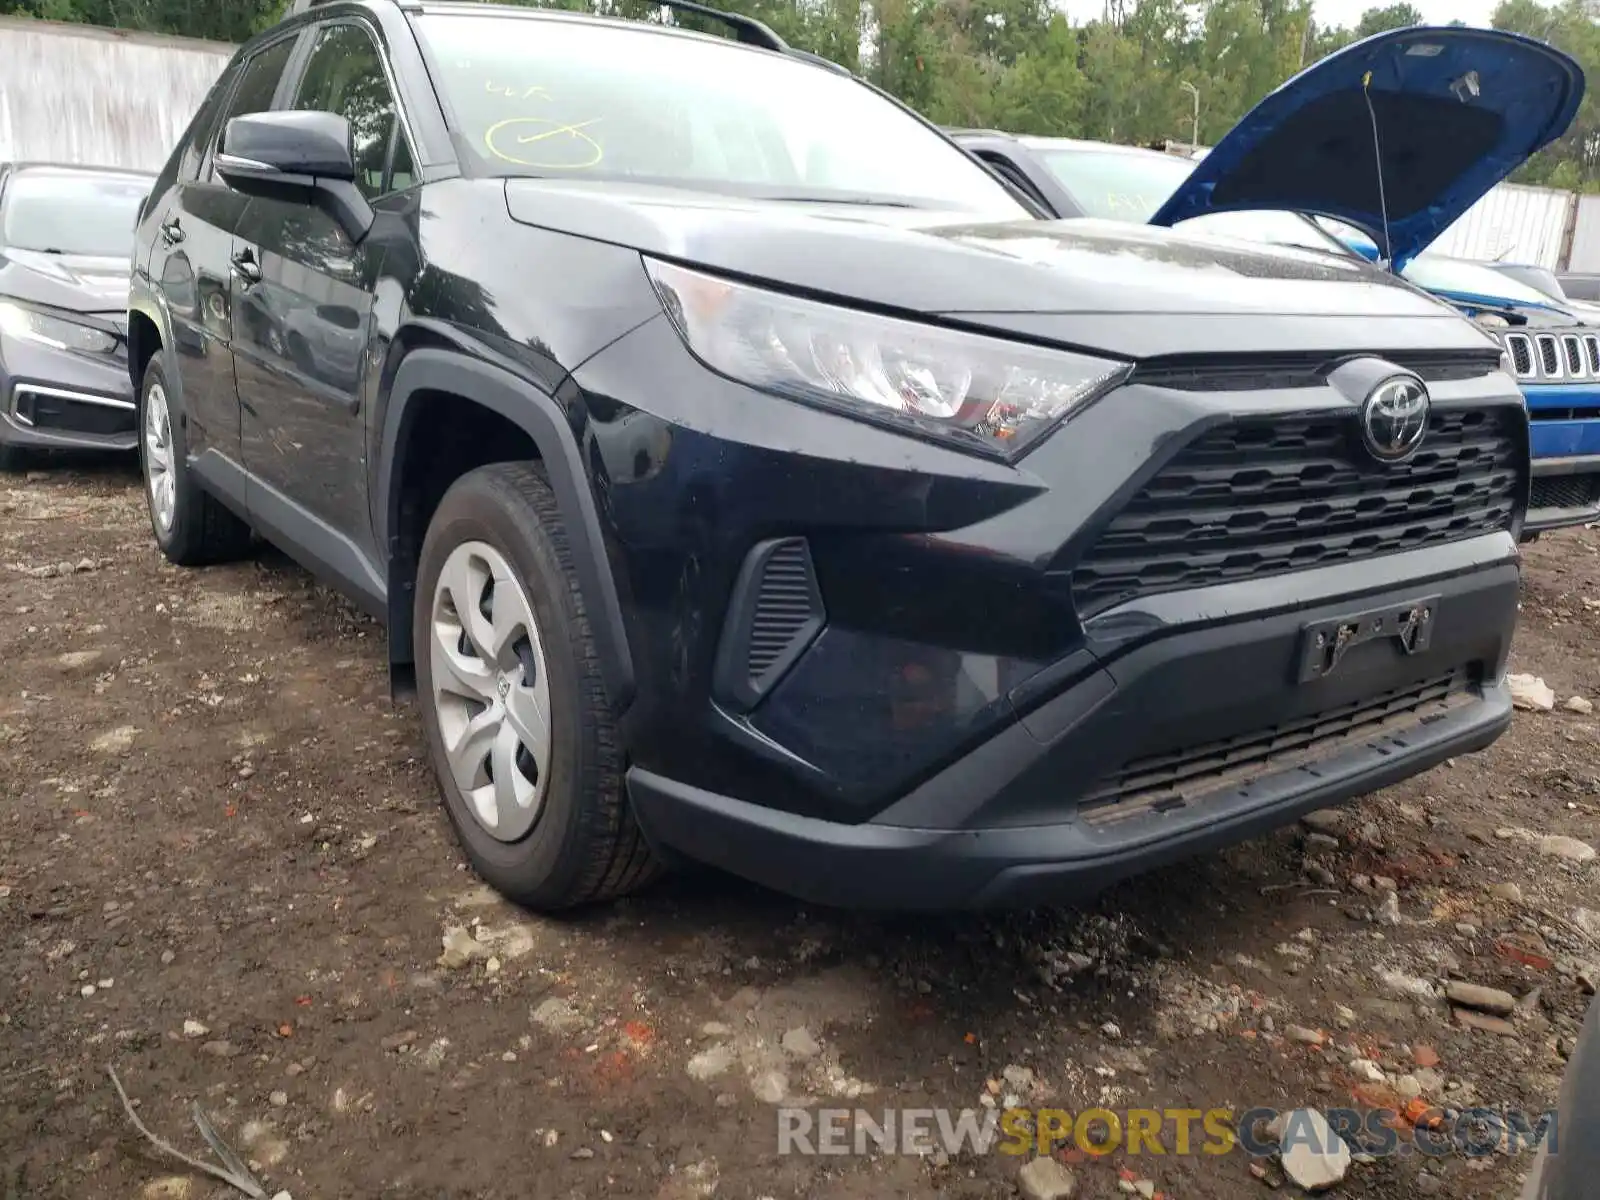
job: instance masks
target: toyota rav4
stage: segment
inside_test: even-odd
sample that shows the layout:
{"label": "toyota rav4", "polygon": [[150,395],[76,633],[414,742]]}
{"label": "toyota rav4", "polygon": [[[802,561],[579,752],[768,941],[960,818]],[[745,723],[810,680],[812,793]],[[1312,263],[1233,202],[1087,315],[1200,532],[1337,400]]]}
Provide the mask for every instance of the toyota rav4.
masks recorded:
{"label": "toyota rav4", "polygon": [[[816,901],[900,909],[1050,902],[1160,861],[1238,840],[1490,744],[1511,719],[1502,677],[1518,605],[1517,535],[1528,495],[1528,417],[1498,346],[1479,326],[1364,261],[1101,222],[1045,222],[938,130],[846,71],[789,48],[762,24],[680,2],[671,6],[736,35],[486,4],[348,0],[310,6],[241,48],[162,174],[140,223],[129,328],[152,530],[169,560],[194,565],[241,555],[259,532],[386,622],[395,690],[414,689],[444,805],[475,868],[509,897],[549,909],[621,894],[673,860],[701,860]],[[1542,144],[1503,104],[1570,114],[1583,85],[1571,62],[1531,42],[1422,29],[1346,51],[1321,123],[1243,163],[1244,181],[1315,171],[1345,181],[1351,206],[1372,202],[1362,76],[1408,167],[1387,189],[1390,220],[1411,221],[1463,173],[1508,167]]]}

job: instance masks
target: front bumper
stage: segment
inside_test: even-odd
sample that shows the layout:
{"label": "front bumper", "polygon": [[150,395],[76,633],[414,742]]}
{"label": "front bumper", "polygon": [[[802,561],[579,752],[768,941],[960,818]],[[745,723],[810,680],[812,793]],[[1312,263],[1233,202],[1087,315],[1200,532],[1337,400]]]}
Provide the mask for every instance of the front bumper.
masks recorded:
{"label": "front bumper", "polygon": [[[1078,662],[1079,672],[1062,689],[866,822],[848,823],[785,812],[686,785],[641,769],[629,772],[628,784],[638,820],[656,846],[818,903],[898,911],[1021,906],[1067,901],[1159,864],[1254,836],[1315,809],[1361,796],[1493,742],[1510,725],[1512,704],[1501,679],[1516,611],[1519,578],[1510,535],[1399,556],[1385,568],[1417,571],[1415,580],[1344,601],[1159,637],[1119,656],[1105,649]],[[1356,646],[1334,672],[1310,682],[1297,681],[1307,625],[1425,598],[1436,604],[1435,635],[1426,649],[1408,655],[1386,639]],[[1105,804],[1106,778],[1120,779],[1124,798]],[[1178,778],[1181,798],[1154,786]]]}
{"label": "front bumper", "polygon": [[1592,384],[1534,385],[1522,387],[1530,416],[1531,496],[1524,528],[1525,536],[1600,520],[1600,389]]}
{"label": "front bumper", "polygon": [[[568,395],[620,605],[636,692],[619,719],[639,821],[662,854],[701,860],[818,901],[892,908],[943,908],[1052,900],[1381,786],[1495,739],[1510,715],[1500,684],[1515,622],[1519,572],[1515,540],[1527,491],[1527,417],[1511,380],[1490,366],[1419,362],[1435,399],[1424,450],[1400,466],[1379,465],[1361,446],[1356,423],[1359,361],[1323,375],[1288,364],[1197,372],[1185,362],[1150,370],[1088,407],[1013,465],[959,453],[805,405],[782,402],[705,371],[663,320],[644,324],[575,371]],[[1367,638],[1328,676],[1302,682],[1308,622],[1343,622],[1372,610],[1422,605],[1438,617],[1427,645]]]}
{"label": "front bumper", "polygon": [[[1600,521],[1600,454],[1580,454],[1566,456],[1534,457],[1531,462],[1532,482],[1529,507],[1524,526],[1524,536]],[[1596,433],[1600,433],[1600,420],[1592,422]]]}
{"label": "front bumper", "polygon": [[137,447],[137,422],[135,405],[125,359],[119,356],[89,357],[4,335],[0,342],[0,444],[41,450],[68,449],[125,452]]}

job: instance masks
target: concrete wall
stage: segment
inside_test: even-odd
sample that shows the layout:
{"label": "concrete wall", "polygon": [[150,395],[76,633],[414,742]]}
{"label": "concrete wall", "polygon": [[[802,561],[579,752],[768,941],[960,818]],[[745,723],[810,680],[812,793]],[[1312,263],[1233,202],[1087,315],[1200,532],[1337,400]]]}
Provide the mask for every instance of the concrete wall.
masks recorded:
{"label": "concrete wall", "polygon": [[1600,194],[1587,194],[1579,197],[1575,214],[1573,235],[1567,263],[1562,264],[1565,268],[1578,273],[1600,273]]}
{"label": "concrete wall", "polygon": [[1441,235],[1431,249],[1437,253],[1484,261],[1505,261],[1540,265],[1554,270],[1563,265],[1561,260],[1573,205],[1573,193],[1506,183],[1497,186]]}
{"label": "concrete wall", "polygon": [[159,170],[235,48],[218,43],[16,18],[0,18],[0,161],[37,160]]}

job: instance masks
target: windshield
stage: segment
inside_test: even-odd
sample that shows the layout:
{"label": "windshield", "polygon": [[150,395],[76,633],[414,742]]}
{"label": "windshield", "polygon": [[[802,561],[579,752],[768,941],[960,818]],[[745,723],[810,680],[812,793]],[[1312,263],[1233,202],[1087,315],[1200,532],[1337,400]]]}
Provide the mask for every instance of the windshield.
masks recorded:
{"label": "windshield", "polygon": [[102,175],[80,172],[23,170],[14,175],[4,191],[3,239],[7,248],[73,255],[127,258],[131,256],[139,207],[151,188],[151,180],[136,176]]}
{"label": "windshield", "polygon": [[[1048,148],[1037,151],[1047,167],[1090,217],[1146,223],[1194,170],[1195,161],[1157,152],[1123,152],[1093,149]],[[1186,233],[1200,233],[1346,254],[1348,249],[1299,214],[1279,210],[1209,213],[1179,224]]]}
{"label": "windshield", "polygon": [[1568,298],[1558,277],[1548,268],[1531,265],[1501,264],[1496,266],[1497,272],[1514,279],[1539,291],[1551,299],[1560,302],[1566,302]]}
{"label": "windshield", "polygon": [[1551,297],[1492,268],[1473,262],[1436,255],[1422,254],[1406,265],[1403,275],[1408,281],[1430,291],[1550,307],[1553,302]]}
{"label": "windshield", "polygon": [[771,198],[952,208],[1007,220],[1029,215],[995,179],[933,130],[858,82],[812,64],[715,40],[670,36],[655,30],[599,23],[589,18],[527,18],[509,15],[434,12],[415,18],[459,134],[487,173],[583,179],[631,179]]}

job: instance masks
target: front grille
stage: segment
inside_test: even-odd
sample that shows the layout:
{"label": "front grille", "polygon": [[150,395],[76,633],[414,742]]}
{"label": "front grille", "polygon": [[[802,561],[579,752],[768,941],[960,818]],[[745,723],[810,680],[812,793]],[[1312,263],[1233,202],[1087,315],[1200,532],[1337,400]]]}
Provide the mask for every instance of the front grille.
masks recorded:
{"label": "front grille", "polygon": [[1518,497],[1523,445],[1520,408],[1433,409],[1422,449],[1407,463],[1389,466],[1378,463],[1361,447],[1354,411],[1240,419],[1203,434],[1166,464],[1110,523],[1072,574],[1073,599],[1082,617],[1149,594],[1241,581],[1473,537],[1511,526]]}
{"label": "front grille", "polygon": [[[1272,355],[1174,355],[1139,364],[1131,378],[1140,383],[1189,391],[1242,391],[1317,387],[1325,385],[1330,370],[1338,363],[1319,353],[1284,353]],[[1498,368],[1498,355],[1491,351],[1486,354],[1465,352],[1423,354],[1383,353],[1385,360],[1411,372],[1429,384],[1480,378]]]}
{"label": "front grille", "polygon": [[1502,334],[1502,342],[1511,355],[1513,372],[1520,381],[1539,383],[1600,383],[1600,335],[1579,329],[1574,331],[1529,333],[1517,332]]}
{"label": "front grille", "polygon": [[1522,336],[1514,336],[1507,339],[1507,346],[1511,353],[1513,362],[1513,369],[1520,378],[1533,374],[1533,360],[1531,344],[1527,338]]}
{"label": "front grille", "polygon": [[1393,689],[1367,699],[1248,733],[1130,762],[1104,778],[1079,802],[1080,813],[1089,825],[1104,826],[1140,816],[1180,809],[1224,790],[1241,791],[1257,780],[1326,758],[1357,743],[1369,743],[1435,719],[1476,699],[1470,670],[1463,668],[1401,688]]}
{"label": "front grille", "polygon": [[1536,478],[1532,480],[1529,511],[1552,508],[1590,508],[1600,504],[1600,476],[1590,474]]}

